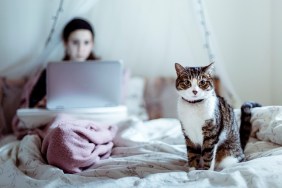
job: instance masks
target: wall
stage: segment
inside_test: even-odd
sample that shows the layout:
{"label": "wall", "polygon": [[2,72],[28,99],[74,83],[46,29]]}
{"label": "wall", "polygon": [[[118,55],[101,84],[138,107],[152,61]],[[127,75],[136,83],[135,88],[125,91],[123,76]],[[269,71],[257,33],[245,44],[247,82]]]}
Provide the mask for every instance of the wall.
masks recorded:
{"label": "wall", "polygon": [[282,1],[278,0],[273,0],[272,3],[272,31],[271,35],[272,49],[272,60],[273,62],[271,80],[270,85],[273,87],[271,88],[272,94],[272,98],[273,96],[272,103],[275,105],[282,105],[282,86],[281,82],[282,78],[282,72],[281,74],[282,68],[282,51],[281,53],[282,45],[282,14],[281,9],[282,5]]}
{"label": "wall", "polygon": [[258,101],[266,105],[274,103],[271,96],[273,91],[271,85],[272,78],[271,69],[272,65],[271,52],[271,39],[272,35],[271,30],[271,1],[267,0],[262,0],[258,1],[254,0],[226,0],[208,0],[206,2],[207,8],[213,28],[214,29],[220,51],[226,66],[226,70],[236,90],[243,101],[250,100]]}

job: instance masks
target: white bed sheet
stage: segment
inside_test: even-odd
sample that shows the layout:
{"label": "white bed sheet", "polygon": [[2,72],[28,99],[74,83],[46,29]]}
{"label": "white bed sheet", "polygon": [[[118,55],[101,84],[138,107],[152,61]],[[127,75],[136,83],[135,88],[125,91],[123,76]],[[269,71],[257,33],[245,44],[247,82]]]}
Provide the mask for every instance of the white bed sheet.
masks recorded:
{"label": "white bed sheet", "polygon": [[65,174],[58,168],[48,165],[40,153],[41,141],[37,135],[26,136],[20,141],[11,141],[0,148],[0,187],[116,187],[198,187],[281,187],[282,183],[282,107],[264,107],[253,110],[252,123],[254,127],[253,136],[245,149],[248,161],[230,167],[218,172],[214,171],[195,170],[187,173],[186,159],[186,149],[179,122],[174,119],[161,119],[143,122],[135,118],[129,118],[119,123],[119,131],[115,141],[115,146],[112,154],[110,158],[99,162],[87,170],[77,174]]}

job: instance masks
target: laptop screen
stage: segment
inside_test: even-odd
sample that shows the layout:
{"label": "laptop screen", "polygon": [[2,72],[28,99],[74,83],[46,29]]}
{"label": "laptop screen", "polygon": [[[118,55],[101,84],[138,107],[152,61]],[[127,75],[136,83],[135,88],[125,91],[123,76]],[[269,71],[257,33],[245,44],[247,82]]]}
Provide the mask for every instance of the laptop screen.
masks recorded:
{"label": "laptop screen", "polygon": [[85,108],[112,107],[121,105],[122,91],[122,81],[123,69],[121,61],[98,61],[77,62],[52,62],[47,65],[47,109],[62,109]]}

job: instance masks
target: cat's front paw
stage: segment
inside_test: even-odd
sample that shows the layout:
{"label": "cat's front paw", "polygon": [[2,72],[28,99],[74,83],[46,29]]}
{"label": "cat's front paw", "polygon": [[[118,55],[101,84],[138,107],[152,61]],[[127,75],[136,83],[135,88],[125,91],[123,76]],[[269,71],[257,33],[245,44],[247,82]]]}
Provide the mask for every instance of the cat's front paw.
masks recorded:
{"label": "cat's front paw", "polygon": [[196,168],[194,167],[189,167],[188,170],[188,172],[196,170]]}

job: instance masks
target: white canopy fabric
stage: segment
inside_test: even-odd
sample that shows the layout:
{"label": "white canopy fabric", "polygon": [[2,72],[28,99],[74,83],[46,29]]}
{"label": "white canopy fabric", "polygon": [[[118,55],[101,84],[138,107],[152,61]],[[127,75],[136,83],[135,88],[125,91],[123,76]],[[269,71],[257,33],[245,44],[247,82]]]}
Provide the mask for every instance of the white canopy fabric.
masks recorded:
{"label": "white canopy fabric", "polygon": [[[208,19],[208,13],[202,0],[179,0],[175,1],[171,0],[120,0],[116,1],[112,0],[59,0],[42,1],[32,0],[17,1],[15,0],[3,0],[1,4],[0,12],[5,12],[4,17],[9,17],[9,21],[4,21],[3,26],[7,29],[1,32],[1,36],[5,42],[0,45],[3,50],[1,54],[2,61],[0,65],[0,75],[14,78],[28,75],[39,67],[45,67],[48,62],[62,59],[64,52],[63,46],[61,40],[61,31],[65,24],[71,19],[76,16],[83,17],[90,21],[94,28],[96,34],[94,49],[97,55],[104,59],[122,59],[125,66],[131,69],[132,75],[136,75],[149,77],[164,76],[176,76],[174,66],[175,61],[186,66],[200,66],[209,64],[211,60],[215,62],[217,73],[221,80],[226,91],[224,95],[236,105],[240,102],[236,94],[228,77],[225,73],[224,62],[220,57],[220,49],[217,49],[215,35],[212,30],[212,24]],[[6,38],[12,38],[17,44],[9,42]],[[8,8],[15,11],[13,12],[3,11]],[[9,23],[11,22],[20,23],[17,25]]]}
{"label": "white canopy fabric", "polygon": [[215,62],[216,69],[218,77],[220,77],[221,85],[222,89],[221,90],[221,95],[224,97],[232,104],[236,107],[240,107],[241,103],[239,97],[235,91],[231,82],[225,70],[225,64],[220,54],[220,51],[217,45],[216,40],[215,34],[210,23],[211,23],[208,16],[208,12],[206,8],[205,9],[204,1],[200,0],[194,0],[194,2],[195,14],[198,15],[198,22],[202,32],[203,45],[206,50],[206,52],[210,62]]}

